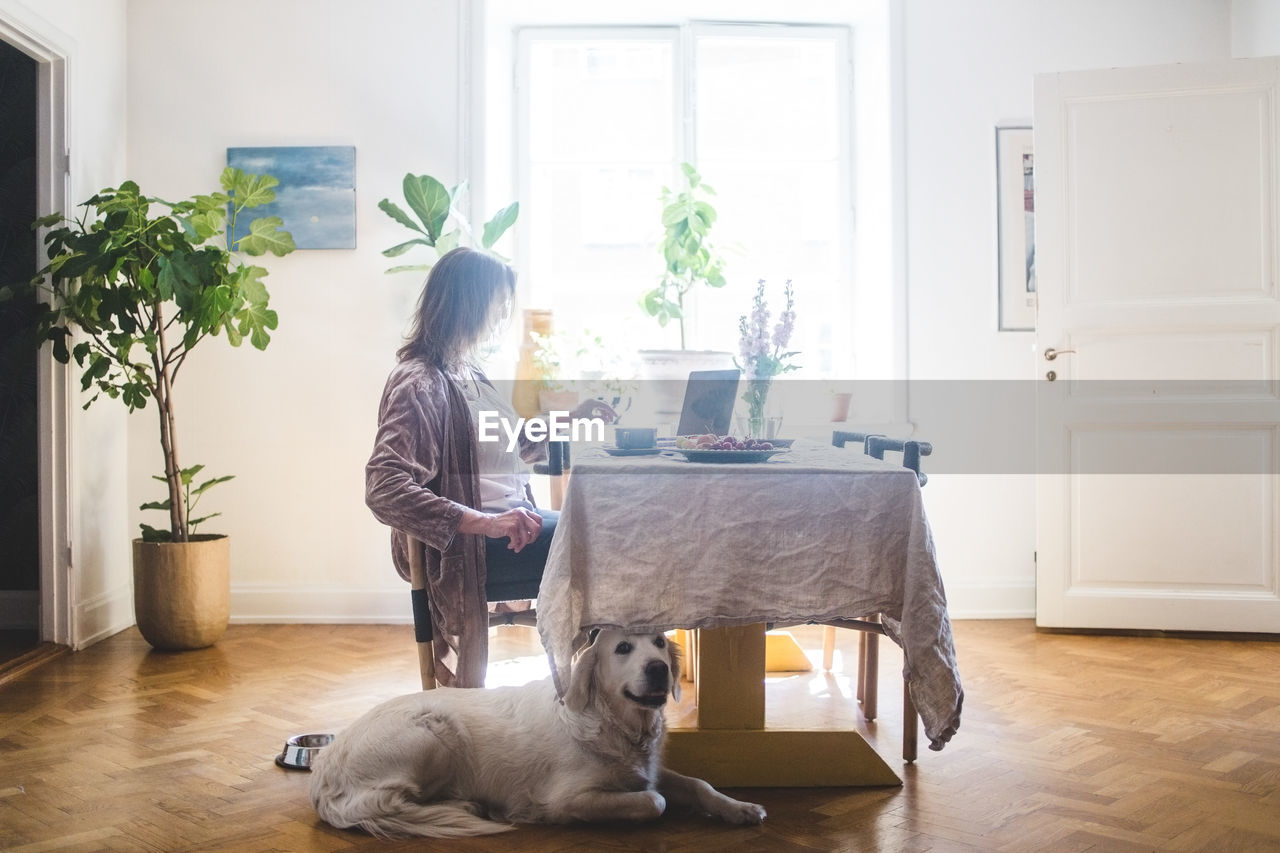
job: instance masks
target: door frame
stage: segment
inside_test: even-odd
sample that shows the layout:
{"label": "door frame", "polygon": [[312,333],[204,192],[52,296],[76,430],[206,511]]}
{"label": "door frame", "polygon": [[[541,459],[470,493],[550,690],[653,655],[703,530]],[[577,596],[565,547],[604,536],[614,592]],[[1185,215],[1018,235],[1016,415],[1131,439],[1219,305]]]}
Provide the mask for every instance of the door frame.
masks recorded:
{"label": "door frame", "polygon": [[[44,345],[37,360],[37,403],[39,502],[40,605],[39,636],[42,641],[74,646],[72,607],[70,456],[67,368],[52,357],[51,345]],[[38,62],[37,93],[37,216],[69,210],[68,86],[69,37],[34,15],[20,18],[18,12],[0,10],[0,38]]]}

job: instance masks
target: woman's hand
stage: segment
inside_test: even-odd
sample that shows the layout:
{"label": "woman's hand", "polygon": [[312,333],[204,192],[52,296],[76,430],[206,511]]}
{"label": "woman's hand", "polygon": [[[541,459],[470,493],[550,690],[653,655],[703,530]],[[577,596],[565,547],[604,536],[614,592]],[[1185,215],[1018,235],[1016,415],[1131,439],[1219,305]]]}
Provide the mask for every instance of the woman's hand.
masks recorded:
{"label": "woman's hand", "polygon": [[607,403],[600,399],[595,398],[581,401],[569,414],[571,418],[599,418],[606,424],[615,422],[618,417],[617,412]]}
{"label": "woman's hand", "polygon": [[484,535],[489,538],[509,538],[509,549],[518,552],[538,538],[542,524],[542,518],[538,513],[519,507],[497,514],[489,514],[471,510],[467,512],[458,528],[459,532]]}

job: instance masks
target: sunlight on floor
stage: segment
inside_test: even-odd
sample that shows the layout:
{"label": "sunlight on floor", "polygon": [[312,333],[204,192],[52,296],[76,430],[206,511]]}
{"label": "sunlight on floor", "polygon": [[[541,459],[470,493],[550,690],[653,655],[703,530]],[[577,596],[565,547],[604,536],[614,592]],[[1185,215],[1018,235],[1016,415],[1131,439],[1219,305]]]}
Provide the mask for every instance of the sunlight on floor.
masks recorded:
{"label": "sunlight on floor", "polygon": [[501,660],[490,660],[485,683],[485,687],[508,686],[516,686],[547,678],[550,673],[548,659],[544,653]]}

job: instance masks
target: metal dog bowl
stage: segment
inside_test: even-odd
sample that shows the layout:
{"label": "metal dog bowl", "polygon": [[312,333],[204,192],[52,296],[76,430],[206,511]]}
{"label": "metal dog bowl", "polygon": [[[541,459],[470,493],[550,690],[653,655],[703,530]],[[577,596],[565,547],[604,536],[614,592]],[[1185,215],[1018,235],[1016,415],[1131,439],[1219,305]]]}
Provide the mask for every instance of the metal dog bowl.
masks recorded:
{"label": "metal dog bowl", "polygon": [[309,771],[316,756],[322,748],[332,743],[335,735],[327,733],[293,735],[287,739],[282,753],[275,758],[275,763],[282,768],[296,770],[305,770]]}

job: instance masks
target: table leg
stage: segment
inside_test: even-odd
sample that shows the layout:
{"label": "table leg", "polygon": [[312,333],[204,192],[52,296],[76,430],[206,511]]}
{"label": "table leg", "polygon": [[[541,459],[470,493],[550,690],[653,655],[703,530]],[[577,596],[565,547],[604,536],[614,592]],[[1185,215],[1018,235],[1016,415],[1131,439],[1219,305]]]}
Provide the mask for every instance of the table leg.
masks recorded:
{"label": "table leg", "polygon": [[700,729],[730,730],[763,729],[765,725],[765,689],[764,678],[766,654],[765,625],[756,625],[699,631],[700,670],[696,693]]}
{"label": "table leg", "polygon": [[697,632],[697,678],[698,728],[673,728],[668,731],[665,763],[675,771],[704,779],[716,786],[739,787],[871,786],[901,785],[901,780],[856,731],[766,729],[765,724],[765,625],[753,625],[744,627],[704,629]]}

